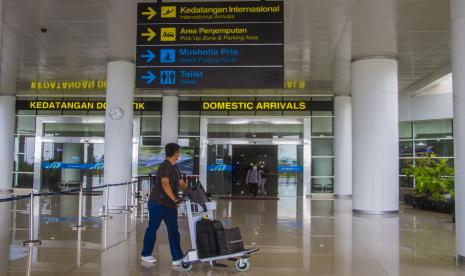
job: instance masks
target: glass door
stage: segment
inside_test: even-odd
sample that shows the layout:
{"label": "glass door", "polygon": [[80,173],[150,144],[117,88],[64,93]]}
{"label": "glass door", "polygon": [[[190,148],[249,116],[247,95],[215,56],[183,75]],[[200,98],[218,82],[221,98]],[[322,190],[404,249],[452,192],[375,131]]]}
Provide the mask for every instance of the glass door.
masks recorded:
{"label": "glass door", "polygon": [[231,195],[232,169],[232,145],[208,145],[207,176],[207,190],[210,194],[217,195]]}
{"label": "glass door", "polygon": [[89,187],[96,186],[103,183],[103,144],[85,143],[44,142],[42,146],[41,171],[41,184],[42,190],[53,191],[74,189],[79,187],[82,182],[84,187]]}

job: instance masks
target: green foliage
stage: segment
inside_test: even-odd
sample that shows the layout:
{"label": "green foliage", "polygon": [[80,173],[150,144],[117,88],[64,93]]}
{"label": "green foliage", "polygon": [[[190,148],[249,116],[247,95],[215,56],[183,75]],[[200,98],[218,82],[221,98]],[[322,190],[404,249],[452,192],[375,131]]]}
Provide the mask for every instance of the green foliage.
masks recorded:
{"label": "green foliage", "polygon": [[416,159],[416,166],[411,166],[402,170],[405,175],[415,177],[415,181],[416,185],[415,190],[418,195],[430,198],[436,201],[444,200],[444,195],[449,194],[453,197],[455,196],[454,189],[454,169],[449,167],[445,158],[435,158],[438,156],[434,153],[429,153],[426,158]]}

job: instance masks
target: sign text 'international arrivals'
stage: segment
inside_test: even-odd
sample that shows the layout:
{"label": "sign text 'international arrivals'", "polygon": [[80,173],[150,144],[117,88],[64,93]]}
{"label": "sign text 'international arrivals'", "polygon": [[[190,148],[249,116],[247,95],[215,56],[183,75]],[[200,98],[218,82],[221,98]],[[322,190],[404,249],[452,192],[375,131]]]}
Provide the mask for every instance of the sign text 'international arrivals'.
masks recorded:
{"label": "sign text 'international arrivals'", "polygon": [[282,2],[278,1],[268,2],[251,1],[247,2],[239,2],[229,1],[227,2],[202,2],[167,3],[162,5],[158,5],[151,3],[142,3],[138,5],[139,23],[183,23],[216,22],[250,22],[254,21],[261,22],[272,22],[281,21],[284,13]]}

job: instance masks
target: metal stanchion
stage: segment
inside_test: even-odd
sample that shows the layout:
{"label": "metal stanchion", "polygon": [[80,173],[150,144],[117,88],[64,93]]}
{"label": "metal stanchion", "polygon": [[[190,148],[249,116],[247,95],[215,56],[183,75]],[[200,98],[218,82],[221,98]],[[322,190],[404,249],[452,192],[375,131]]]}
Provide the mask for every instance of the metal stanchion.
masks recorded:
{"label": "metal stanchion", "polygon": [[26,270],[26,276],[30,276],[32,272],[33,260],[33,256],[34,250],[32,246],[30,248],[29,246],[28,258]]}
{"label": "metal stanchion", "polygon": [[122,211],[122,213],[132,213],[132,210],[129,208],[128,203],[128,196],[129,190],[128,192],[129,187],[129,183],[126,183],[125,188],[125,207]]}
{"label": "metal stanchion", "polygon": [[79,193],[79,207],[78,218],[78,224],[73,226],[72,227],[73,230],[80,230],[78,229],[85,230],[86,228],[87,227],[82,224],[82,219],[83,213],[82,215],[83,205],[83,189],[82,185],[81,185]]}
{"label": "metal stanchion", "polygon": [[136,198],[137,194],[136,193],[135,182],[133,182],[135,181],[131,182],[131,208],[136,208],[137,206]]}
{"label": "metal stanchion", "polygon": [[106,186],[105,196],[105,200],[104,211],[103,215],[100,216],[101,219],[112,219],[108,212],[109,210],[108,206],[109,202],[109,195],[110,187],[108,183]]}
{"label": "metal stanchion", "polygon": [[39,240],[35,240],[34,237],[34,193],[30,193],[30,197],[29,224],[29,240],[23,241],[23,245],[26,246],[37,246],[41,244],[42,242]]}
{"label": "metal stanchion", "polygon": [[[146,204],[148,201],[146,197],[146,196],[145,192],[144,187],[146,183],[144,181],[142,184],[141,182],[140,200],[140,209],[141,209],[140,213],[140,217],[143,222],[145,216],[145,208]],[[149,181],[150,182],[150,178]],[[148,184],[150,185],[150,183]]]}
{"label": "metal stanchion", "polygon": [[77,268],[79,268],[81,267],[82,247],[82,228],[79,228],[77,229],[78,233],[77,243],[76,262]]}

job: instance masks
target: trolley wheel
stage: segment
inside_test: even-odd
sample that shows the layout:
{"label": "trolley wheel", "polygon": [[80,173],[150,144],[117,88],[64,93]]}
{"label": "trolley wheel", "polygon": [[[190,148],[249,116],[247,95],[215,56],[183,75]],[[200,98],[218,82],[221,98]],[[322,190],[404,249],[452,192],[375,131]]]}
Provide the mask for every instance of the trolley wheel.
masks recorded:
{"label": "trolley wheel", "polygon": [[180,266],[181,266],[181,268],[185,271],[190,271],[192,268],[192,264],[187,262],[182,262]]}
{"label": "trolley wheel", "polygon": [[236,269],[240,272],[245,272],[249,270],[250,268],[250,264],[248,260],[249,259],[240,259],[236,261]]}

